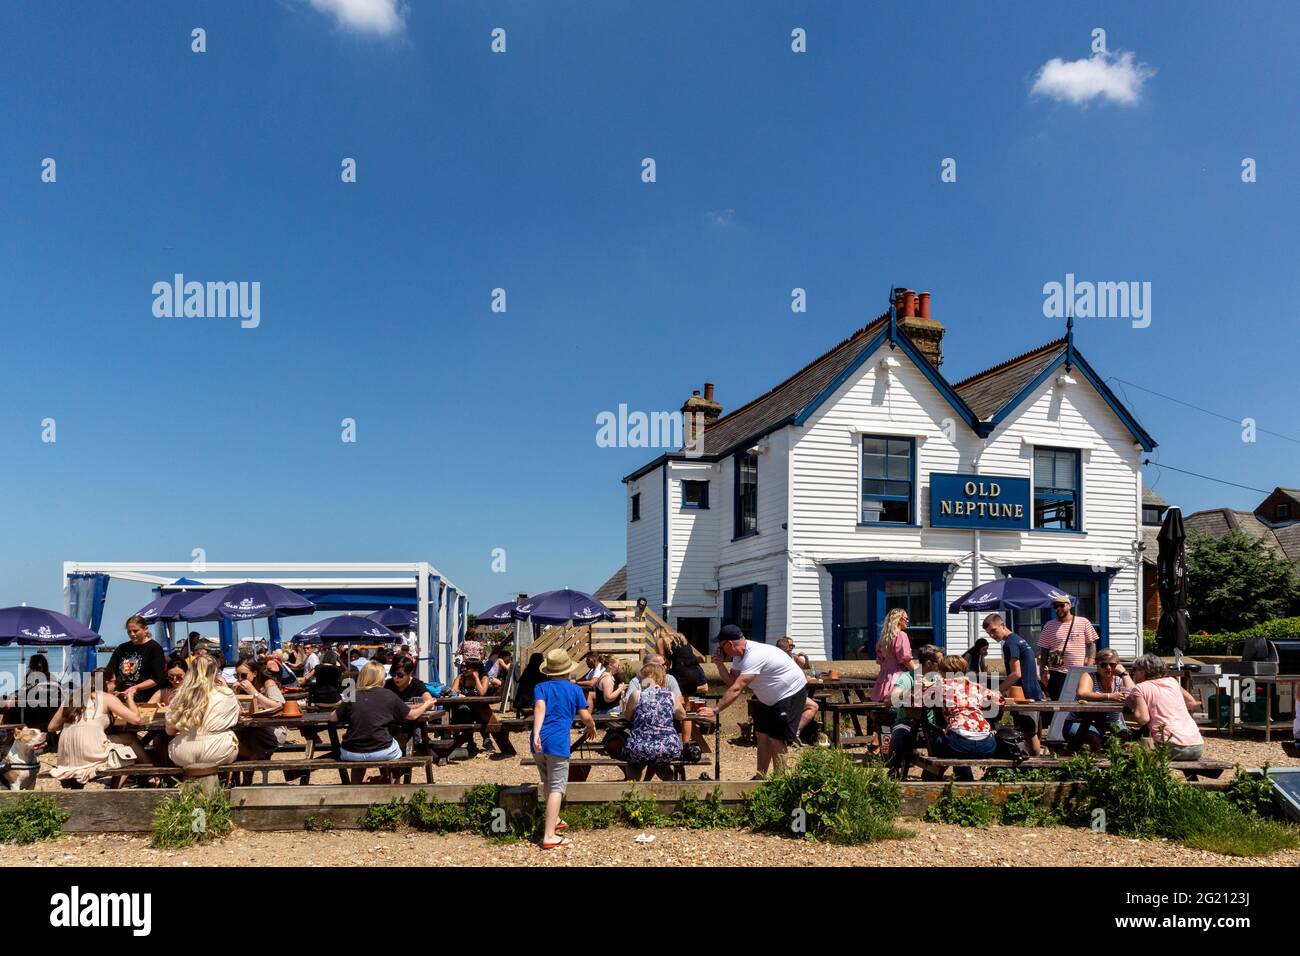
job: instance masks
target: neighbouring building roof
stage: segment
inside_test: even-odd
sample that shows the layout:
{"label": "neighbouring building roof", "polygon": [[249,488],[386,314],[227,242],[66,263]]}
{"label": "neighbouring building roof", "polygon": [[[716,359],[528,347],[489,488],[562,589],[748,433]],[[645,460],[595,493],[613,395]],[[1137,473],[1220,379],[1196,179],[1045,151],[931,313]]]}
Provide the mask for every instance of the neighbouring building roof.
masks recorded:
{"label": "neighbouring building roof", "polygon": [[1250,512],[1244,512],[1226,508],[1218,508],[1193,513],[1184,519],[1185,530],[1189,538],[1198,535],[1205,534],[1220,537],[1234,531],[1242,533],[1254,539],[1263,541],[1271,550],[1280,555],[1291,557],[1283,546],[1273,528]]}
{"label": "neighbouring building roof", "polygon": [[1274,528],[1274,534],[1287,557],[1294,562],[1300,563],[1300,521],[1279,526]]}
{"label": "neighbouring building roof", "polygon": [[614,600],[626,600],[627,584],[627,566],[625,565],[617,571],[599,588],[591,595],[602,602]]}
{"label": "neighbouring building roof", "polygon": [[1143,485],[1143,505],[1149,507],[1168,508],[1168,502],[1149,486]]}

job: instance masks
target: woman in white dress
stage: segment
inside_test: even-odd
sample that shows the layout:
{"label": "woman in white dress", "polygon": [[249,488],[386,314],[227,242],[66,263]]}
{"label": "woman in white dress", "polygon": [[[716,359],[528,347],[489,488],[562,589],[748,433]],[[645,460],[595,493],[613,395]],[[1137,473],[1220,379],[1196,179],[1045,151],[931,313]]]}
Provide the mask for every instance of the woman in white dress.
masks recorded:
{"label": "woman in white dress", "polygon": [[[50,732],[60,732],[56,764],[51,770],[51,777],[60,780],[64,788],[79,789],[105,769],[120,769],[134,763],[140,756],[131,746],[109,740],[105,732],[114,716],[118,716],[129,724],[141,723],[141,716],[133,697],[128,697],[124,703],[102,689],[108,671],[101,669],[92,673],[90,681],[74,695],[73,700],[56,711],[49,724]],[[126,778],[116,777],[111,785],[115,788],[122,786]]]}

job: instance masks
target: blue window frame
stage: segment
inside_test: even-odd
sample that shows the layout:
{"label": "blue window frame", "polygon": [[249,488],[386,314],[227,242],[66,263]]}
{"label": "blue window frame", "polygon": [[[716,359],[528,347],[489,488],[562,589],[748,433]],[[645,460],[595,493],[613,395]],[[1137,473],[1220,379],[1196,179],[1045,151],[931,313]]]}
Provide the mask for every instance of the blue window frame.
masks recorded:
{"label": "blue window frame", "polygon": [[708,510],[709,506],[709,482],[701,480],[682,480],[682,509]]}
{"label": "blue window frame", "polygon": [[1082,531],[1080,504],[1080,452],[1076,450],[1038,447],[1034,452],[1034,514],[1033,527],[1037,530]]}
{"label": "blue window frame", "polygon": [[862,440],[862,505],[860,523],[865,524],[888,524],[915,525],[915,479],[916,467],[914,439],[863,435]]}
{"label": "blue window frame", "polygon": [[753,584],[726,590],[723,595],[723,624],[736,624],[749,640],[761,643],[766,643],[766,625],[767,613],[766,608],[767,584]]}
{"label": "blue window frame", "polygon": [[[1109,647],[1109,588],[1111,572],[1095,572],[1087,566],[1063,564],[1043,564],[1039,565],[1019,565],[1016,569],[1018,575],[1035,578],[1053,586],[1075,597],[1077,604],[1074,609],[1076,614],[1091,621],[1099,635],[1098,649]],[[1010,612],[1008,626],[1036,648],[1042,626],[1053,616],[1051,609]]]}
{"label": "blue window frame", "polygon": [[758,462],[756,454],[740,453],[734,459],[735,484],[734,505],[734,523],[733,538],[738,538],[757,533],[757,498]]}
{"label": "blue window frame", "polygon": [[832,579],[831,599],[832,611],[831,659],[840,660],[860,651],[869,659],[875,659],[875,647],[880,630],[889,608],[906,607],[912,620],[907,631],[914,650],[924,643],[931,642],[942,648],[946,645],[947,601],[944,566],[922,562],[861,562],[829,567]]}

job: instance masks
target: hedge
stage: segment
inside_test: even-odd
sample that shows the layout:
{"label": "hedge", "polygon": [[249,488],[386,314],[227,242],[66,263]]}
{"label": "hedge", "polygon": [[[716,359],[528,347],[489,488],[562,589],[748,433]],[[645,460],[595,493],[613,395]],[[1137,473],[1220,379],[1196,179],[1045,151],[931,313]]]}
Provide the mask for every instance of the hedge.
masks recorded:
{"label": "hedge", "polygon": [[[1229,655],[1240,654],[1247,640],[1262,637],[1272,640],[1289,639],[1300,639],[1300,616],[1270,620],[1241,631],[1215,634],[1191,633],[1188,638],[1189,642],[1188,656],[1199,654],[1214,655]],[[1144,635],[1144,645],[1150,647],[1157,646],[1155,631],[1145,630]],[[1172,650],[1162,646],[1160,650]]]}

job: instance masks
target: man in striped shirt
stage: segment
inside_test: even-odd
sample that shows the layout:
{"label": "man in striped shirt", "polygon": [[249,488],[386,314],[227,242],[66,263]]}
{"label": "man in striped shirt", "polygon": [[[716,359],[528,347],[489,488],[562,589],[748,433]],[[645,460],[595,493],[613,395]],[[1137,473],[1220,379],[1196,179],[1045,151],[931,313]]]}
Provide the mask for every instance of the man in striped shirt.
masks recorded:
{"label": "man in striped shirt", "polygon": [[[1050,699],[1059,700],[1070,667],[1092,665],[1099,636],[1093,624],[1086,618],[1073,614],[1068,596],[1061,595],[1052,601],[1055,619],[1043,625],[1037,646],[1040,677]],[[1058,656],[1053,651],[1064,652]]]}

